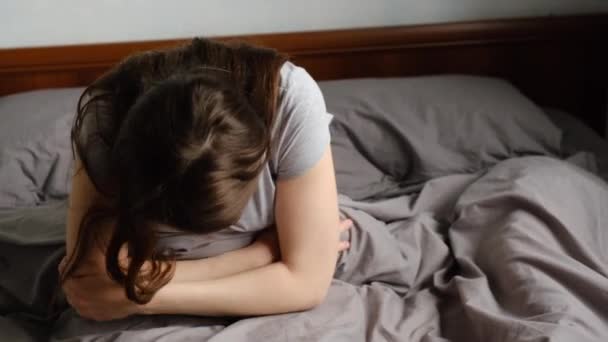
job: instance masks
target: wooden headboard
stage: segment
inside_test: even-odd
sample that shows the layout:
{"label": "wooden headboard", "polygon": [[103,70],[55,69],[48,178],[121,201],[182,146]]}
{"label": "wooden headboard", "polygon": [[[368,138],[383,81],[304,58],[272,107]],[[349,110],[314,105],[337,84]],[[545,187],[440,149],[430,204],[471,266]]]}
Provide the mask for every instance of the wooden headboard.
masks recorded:
{"label": "wooden headboard", "polygon": [[[501,20],[346,30],[225,37],[217,37],[222,40],[237,39],[276,48],[291,55],[293,60],[306,68],[317,80],[363,77],[380,77],[451,73],[460,73],[496,76],[508,79],[538,104],[563,109],[578,116],[602,134],[606,124],[608,88],[608,14],[594,15]],[[91,82],[109,67],[127,55],[138,51],[174,45],[184,40],[155,41],[0,50],[0,95],[35,89],[54,87],[82,86]]]}

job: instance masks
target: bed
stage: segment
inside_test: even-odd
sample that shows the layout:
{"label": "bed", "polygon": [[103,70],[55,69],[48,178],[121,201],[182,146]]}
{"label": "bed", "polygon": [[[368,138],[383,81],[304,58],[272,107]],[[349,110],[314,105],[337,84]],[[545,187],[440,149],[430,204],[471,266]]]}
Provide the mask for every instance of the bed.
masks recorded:
{"label": "bed", "polygon": [[118,60],[132,52],[177,44],[180,40],[0,50],[0,268],[0,341],[149,341],[203,340],[208,341],[607,341],[608,337],[608,143],[605,138],[608,108],[608,15],[586,15],[316,32],[227,37],[274,47],[287,53],[317,79],[334,119],[331,128],[341,213],[356,222],[350,236],[351,250],[341,255],[326,302],[311,311],[244,319],[171,316],[137,317],[102,323],[84,320],[60,301],[53,306],[49,303],[57,282],[56,266],[63,253],[64,224],[71,164],[67,136],[76,100],[83,87]]}

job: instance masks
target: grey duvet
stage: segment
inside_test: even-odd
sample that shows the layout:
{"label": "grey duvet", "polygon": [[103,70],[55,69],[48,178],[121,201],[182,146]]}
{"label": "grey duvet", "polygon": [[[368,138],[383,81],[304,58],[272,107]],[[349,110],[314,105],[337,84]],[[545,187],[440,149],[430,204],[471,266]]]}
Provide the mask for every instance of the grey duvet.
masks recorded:
{"label": "grey duvet", "polygon": [[356,222],[350,236],[352,248],[340,258],[328,296],[323,304],[307,312],[237,319],[176,316],[137,316],[110,322],[93,322],[82,318],[66,305],[48,306],[57,280],[56,268],[63,251],[64,202],[56,202],[34,208],[0,211],[0,341],[71,341],[468,341],[607,341],[608,335],[608,184],[594,174],[593,158],[579,154],[565,161],[543,156],[512,158],[476,173],[447,175],[427,181],[419,192],[365,201],[354,200],[344,195],[340,196],[341,212]]}

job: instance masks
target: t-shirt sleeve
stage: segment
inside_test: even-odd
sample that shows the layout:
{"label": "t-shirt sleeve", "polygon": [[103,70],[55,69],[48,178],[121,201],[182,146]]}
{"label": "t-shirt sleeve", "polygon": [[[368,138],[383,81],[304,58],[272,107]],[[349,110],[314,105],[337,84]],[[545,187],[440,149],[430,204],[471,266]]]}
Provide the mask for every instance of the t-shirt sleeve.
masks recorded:
{"label": "t-shirt sleeve", "polygon": [[277,118],[278,133],[275,137],[276,151],[276,175],[278,179],[285,179],[295,177],[303,174],[314,166],[319,161],[330,142],[330,136],[329,125],[333,116],[327,112],[323,96],[316,82],[305,70],[288,62],[281,72],[282,82],[281,81],[282,91]]}

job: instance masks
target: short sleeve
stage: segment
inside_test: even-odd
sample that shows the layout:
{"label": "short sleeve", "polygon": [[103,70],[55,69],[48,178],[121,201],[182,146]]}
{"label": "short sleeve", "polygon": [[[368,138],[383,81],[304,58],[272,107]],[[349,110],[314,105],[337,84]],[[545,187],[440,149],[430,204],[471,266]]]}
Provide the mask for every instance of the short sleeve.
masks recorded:
{"label": "short sleeve", "polygon": [[314,166],[321,158],[330,142],[330,136],[329,125],[333,116],[327,112],[323,96],[316,82],[304,69],[287,62],[281,69],[281,93],[279,99],[279,106],[275,123],[275,133],[273,139],[275,172],[277,179],[285,179],[295,177],[303,174]]}

